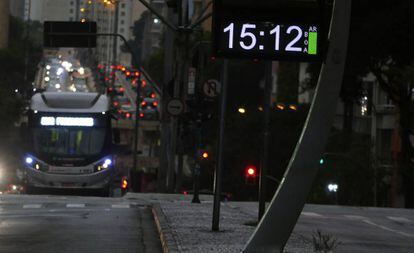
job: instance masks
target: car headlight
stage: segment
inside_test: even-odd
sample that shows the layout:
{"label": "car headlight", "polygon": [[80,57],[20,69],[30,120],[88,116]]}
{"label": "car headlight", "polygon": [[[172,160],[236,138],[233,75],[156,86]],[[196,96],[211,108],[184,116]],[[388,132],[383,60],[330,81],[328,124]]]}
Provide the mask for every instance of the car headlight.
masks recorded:
{"label": "car headlight", "polygon": [[48,171],[49,168],[47,164],[44,163],[39,161],[33,157],[31,156],[26,156],[25,158],[25,162],[27,166],[31,168],[40,171],[44,171],[42,172]]}
{"label": "car headlight", "polygon": [[99,172],[105,170],[109,168],[113,165],[113,162],[111,158],[105,158],[101,160],[96,164],[95,164],[94,168],[94,172]]}

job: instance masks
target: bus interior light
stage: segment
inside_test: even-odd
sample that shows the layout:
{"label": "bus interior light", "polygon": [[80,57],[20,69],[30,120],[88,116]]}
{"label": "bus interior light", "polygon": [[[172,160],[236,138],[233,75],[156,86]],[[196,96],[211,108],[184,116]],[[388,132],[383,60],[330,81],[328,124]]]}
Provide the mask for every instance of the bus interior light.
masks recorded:
{"label": "bus interior light", "polygon": [[41,117],[41,118],[40,122],[42,126],[51,126],[55,125],[55,118],[53,117]]}
{"label": "bus interior light", "polygon": [[90,117],[41,117],[40,124],[43,126],[78,126],[82,127],[82,126],[86,127],[90,127],[94,126],[94,119]]}
{"label": "bus interior light", "polygon": [[94,126],[94,119],[90,117],[56,117],[56,125],[59,126],[81,126],[90,127]]}

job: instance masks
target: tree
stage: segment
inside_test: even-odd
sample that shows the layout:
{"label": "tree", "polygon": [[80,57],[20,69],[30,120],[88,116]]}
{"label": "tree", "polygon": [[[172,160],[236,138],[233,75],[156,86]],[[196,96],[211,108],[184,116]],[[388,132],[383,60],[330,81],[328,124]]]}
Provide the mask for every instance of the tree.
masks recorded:
{"label": "tree", "polygon": [[[0,109],[2,121],[0,128],[9,128],[19,119],[23,103],[20,97],[16,96],[15,90],[17,89],[20,93],[27,93],[26,91],[31,90],[30,80],[34,80],[34,78],[38,62],[40,61],[42,49],[41,48],[38,34],[40,33],[40,24],[36,22],[30,24],[30,34],[26,38],[25,24],[20,19],[10,16],[10,40],[9,47],[0,51],[0,94],[2,98],[0,102]],[[27,83],[24,78],[25,66],[25,48],[27,48],[28,55],[27,74]]]}
{"label": "tree", "polygon": [[414,207],[414,167],[412,162],[413,154],[413,148],[409,138],[413,131],[412,116],[413,109],[412,96],[413,81],[412,70],[414,55],[411,43],[414,39],[414,34],[408,31],[412,30],[411,24],[414,23],[414,17],[412,13],[414,9],[414,2],[409,0],[390,1],[384,0],[376,1],[374,5],[368,0],[354,2],[345,77],[342,89],[350,99],[358,98],[358,92],[361,88],[362,78],[370,72],[375,76],[380,86],[388,95],[396,105],[398,113],[398,132],[401,139],[401,151],[397,157],[397,166],[394,171],[391,182],[392,200],[392,205],[395,205],[397,195],[405,195],[405,207]]}
{"label": "tree", "polygon": [[[148,11],[144,11],[141,15],[139,19],[134,22],[134,26],[132,28],[132,32],[134,39],[127,42],[135,55],[138,57],[136,65],[142,65],[142,54],[143,42],[144,44],[143,38],[145,30],[145,26],[147,21],[150,14],[150,12]],[[126,52],[129,53],[129,52],[125,44],[124,43],[121,47],[122,52]],[[131,66],[135,63],[131,62]]]}

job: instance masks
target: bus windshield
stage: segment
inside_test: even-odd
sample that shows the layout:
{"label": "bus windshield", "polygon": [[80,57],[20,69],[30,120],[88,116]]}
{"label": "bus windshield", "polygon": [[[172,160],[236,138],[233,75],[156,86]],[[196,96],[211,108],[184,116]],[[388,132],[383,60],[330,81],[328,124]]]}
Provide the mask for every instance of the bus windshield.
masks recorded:
{"label": "bus windshield", "polygon": [[35,151],[40,154],[66,156],[88,156],[100,154],[102,150],[105,141],[106,129],[104,128],[70,128],[52,127],[48,128],[43,127],[34,129],[34,143]]}

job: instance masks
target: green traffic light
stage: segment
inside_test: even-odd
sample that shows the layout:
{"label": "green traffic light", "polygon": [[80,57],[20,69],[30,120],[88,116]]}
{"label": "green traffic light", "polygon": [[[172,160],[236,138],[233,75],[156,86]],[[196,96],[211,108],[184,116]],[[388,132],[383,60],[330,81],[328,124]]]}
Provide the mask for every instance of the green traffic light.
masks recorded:
{"label": "green traffic light", "polygon": [[319,162],[321,165],[324,163],[324,159],[322,157]]}

